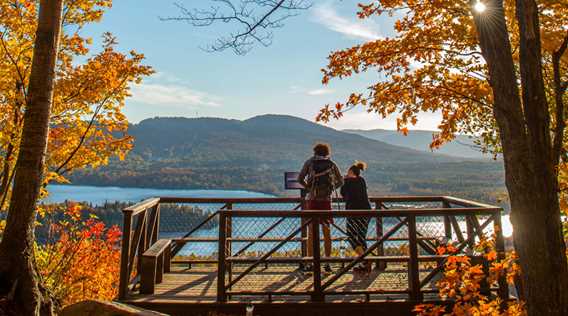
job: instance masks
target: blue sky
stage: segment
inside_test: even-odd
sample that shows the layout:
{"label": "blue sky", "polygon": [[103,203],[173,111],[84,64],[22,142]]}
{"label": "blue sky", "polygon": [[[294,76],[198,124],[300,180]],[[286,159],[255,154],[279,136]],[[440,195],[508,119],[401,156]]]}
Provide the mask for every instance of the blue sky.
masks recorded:
{"label": "blue sky", "polygon": [[[146,118],[158,116],[174,116],[197,117],[208,116],[241,119],[263,114],[288,114],[312,120],[323,105],[343,100],[351,91],[361,91],[380,76],[373,72],[340,81],[333,81],[328,87],[321,86],[321,70],[326,64],[326,58],[331,51],[350,47],[362,42],[392,35],[391,21],[385,18],[363,21],[356,19],[357,1],[342,0],[315,0],[312,8],[286,21],[284,27],[274,30],[273,44],[268,47],[257,46],[245,56],[238,56],[230,51],[215,53],[205,52],[202,48],[213,42],[220,35],[226,35],[232,28],[226,25],[203,27],[195,27],[183,22],[163,22],[159,18],[179,15],[173,0],[116,0],[101,22],[89,27],[83,32],[97,40],[104,31],[110,31],[117,36],[120,49],[126,51],[133,49],[146,55],[148,64],[154,67],[157,73],[133,89],[133,97],[127,101],[125,112],[130,121],[137,122]],[[395,129],[395,118],[384,119],[359,110],[351,112],[339,121],[329,124],[336,128],[378,128]],[[435,129],[438,120],[435,114],[423,114],[415,128],[424,129]],[[187,7],[208,5],[210,0],[177,1]]]}

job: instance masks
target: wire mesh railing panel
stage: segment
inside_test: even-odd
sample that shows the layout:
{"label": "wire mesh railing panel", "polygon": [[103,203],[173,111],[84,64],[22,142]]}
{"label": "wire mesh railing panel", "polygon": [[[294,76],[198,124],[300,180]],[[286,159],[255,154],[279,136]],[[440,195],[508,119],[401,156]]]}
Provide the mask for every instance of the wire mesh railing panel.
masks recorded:
{"label": "wire mesh railing panel", "polygon": [[313,280],[299,269],[302,256],[301,245],[303,220],[299,217],[239,217],[231,216],[229,221],[230,225],[229,250],[229,270],[228,284],[231,284],[230,291],[246,293],[306,293],[313,284]]}
{"label": "wire mesh railing panel", "polygon": [[178,243],[173,247],[176,249],[175,260],[188,260],[199,261],[208,260],[212,261],[217,259],[218,253],[219,216],[214,214],[225,205],[221,203],[206,203],[184,204],[164,203],[160,205],[160,233],[159,238],[178,239],[189,238],[190,240]]}
{"label": "wire mesh railing panel", "polygon": [[445,236],[444,217],[442,216],[426,216],[422,217],[418,217],[416,227],[417,225],[417,232],[418,236],[422,238],[437,239],[441,238]]}
{"label": "wire mesh railing panel", "polygon": [[297,257],[301,256],[300,250],[301,246],[301,234],[298,233],[288,241],[284,242],[288,236],[299,229],[301,225],[301,219],[290,217],[283,218],[277,217],[233,217],[230,221],[230,255],[244,257],[260,257],[267,253],[282,242],[283,244],[271,255],[275,257],[295,256]]}

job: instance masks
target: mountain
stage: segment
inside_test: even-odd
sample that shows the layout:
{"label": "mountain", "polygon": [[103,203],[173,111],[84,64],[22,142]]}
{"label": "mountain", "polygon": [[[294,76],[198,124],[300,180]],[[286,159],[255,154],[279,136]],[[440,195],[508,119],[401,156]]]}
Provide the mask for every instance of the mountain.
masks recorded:
{"label": "mountain", "polygon": [[366,175],[371,191],[398,193],[446,193],[471,191],[469,196],[490,193],[503,185],[501,164],[461,158],[415,150],[322,126],[306,120],[290,116],[264,115],[242,121],[213,118],[152,118],[130,126],[129,132],[135,139],[134,148],[124,161],[111,161],[109,165],[103,168],[76,173],[71,179],[78,184],[133,186],[137,187],[243,189],[283,194],[283,171],[297,171],[311,154],[313,145],[320,141],[332,144],[333,158],[344,171],[355,160],[364,160],[370,165]]}
{"label": "mountain", "polygon": [[346,133],[291,116],[265,115],[242,121],[213,118],[190,119],[186,118],[158,118],[145,120],[130,127],[129,132],[136,140],[133,153],[140,155],[147,160],[192,160],[192,167],[203,166],[211,167],[220,166],[251,167],[255,168],[264,165],[271,168],[277,167],[295,169],[311,154],[311,147],[317,142],[329,142],[332,146],[334,159],[344,164],[350,163],[357,159],[384,164],[395,160],[400,163],[423,162],[443,162],[456,161],[452,157],[430,154],[373,140],[357,135]]}
{"label": "mountain", "polygon": [[[406,136],[397,131],[380,129],[364,130],[350,129],[352,130],[343,130],[346,132],[366,137],[375,140],[381,141],[390,144],[422,151],[432,152],[429,146],[432,140],[432,136],[435,131],[415,130],[410,130]],[[453,141],[433,151],[435,153],[443,154],[456,157],[476,159],[490,159],[493,157],[489,154],[484,154],[475,148],[474,139],[463,135],[458,135]]]}

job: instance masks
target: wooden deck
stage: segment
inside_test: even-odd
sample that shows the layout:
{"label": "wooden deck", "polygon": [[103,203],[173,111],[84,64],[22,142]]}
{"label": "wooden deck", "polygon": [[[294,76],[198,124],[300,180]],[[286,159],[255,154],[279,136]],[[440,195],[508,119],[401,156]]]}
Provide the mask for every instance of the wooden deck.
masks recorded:
{"label": "wooden deck", "polygon": [[[232,290],[236,293],[246,293],[229,295],[232,302],[275,302],[280,301],[287,302],[292,301],[297,302],[308,301],[310,297],[308,293],[313,291],[313,274],[299,271],[297,265],[283,265],[276,267],[261,268],[242,279]],[[146,295],[133,292],[129,298],[128,302],[163,302],[180,301],[198,303],[212,303],[217,301],[217,271],[214,266],[190,268],[173,267],[172,272],[164,274],[162,283],[157,284],[154,294]],[[330,302],[360,302],[366,300],[365,295],[356,293],[359,291],[374,291],[378,293],[370,295],[372,301],[382,301],[402,299],[407,295],[401,292],[408,290],[403,286],[407,284],[407,269],[399,265],[398,267],[390,267],[385,271],[372,271],[369,275],[361,274],[347,273],[341,276],[327,292],[331,294],[327,296]],[[341,266],[334,266],[334,272],[323,275],[322,281],[328,280]],[[233,273],[237,274],[243,271],[245,267],[234,269]],[[429,271],[422,271],[423,278]],[[342,292],[333,296],[333,292]],[[352,295],[345,295],[351,291]]]}
{"label": "wooden deck", "polygon": [[[150,199],[124,210],[124,218],[119,301],[172,315],[245,315],[245,307],[254,305],[254,315],[320,315],[324,316],[347,315],[383,315],[402,316],[411,315],[415,306],[426,301],[442,304],[450,304],[439,301],[435,285],[447,257],[436,252],[436,243],[440,240],[451,242],[460,254],[483,259],[482,255],[474,251],[475,240],[501,231],[500,208],[450,197],[432,197],[386,197],[370,198],[376,207],[372,210],[344,210],[333,212],[332,236],[337,243],[344,242],[349,237],[346,226],[349,218],[367,218],[374,223],[367,234],[368,249],[360,255],[343,252],[335,247],[330,257],[324,257],[320,233],[321,225],[331,216],[327,211],[299,210],[303,204],[301,200],[293,198],[263,199],[204,199],[158,198]],[[160,239],[160,203],[211,203],[217,205],[221,202],[225,205],[182,237]],[[364,261],[372,263],[375,268],[387,264],[386,270],[374,270],[368,274],[356,273],[354,267]],[[199,230],[210,220],[219,220],[215,231],[208,235],[199,234]],[[504,300],[509,296],[504,278],[492,289]],[[500,255],[505,250],[502,234],[497,234],[496,244]],[[298,268],[302,264],[313,264],[313,270],[305,273]],[[424,203],[422,207],[400,207],[404,203]],[[179,253],[184,246],[190,246],[190,254]],[[324,272],[325,264],[332,264],[332,273]],[[313,257],[307,254],[308,246],[313,250]]]}
{"label": "wooden deck", "polygon": [[[227,303],[217,304],[217,269],[213,266],[197,266],[190,269],[182,266],[173,266],[171,273],[165,273],[162,283],[156,285],[154,294],[141,294],[135,291],[123,302],[134,305],[175,315],[208,315],[212,310],[233,315],[242,315],[246,305],[253,304],[257,310],[262,310],[269,315],[278,315],[284,306],[288,306],[282,314],[290,315],[288,308],[295,305],[296,311],[303,310],[302,315],[313,315],[323,308],[328,311],[325,315],[331,315],[329,310],[342,311],[337,315],[344,315],[344,309],[336,306],[347,304],[356,304],[351,311],[365,307],[360,314],[366,314],[363,310],[376,311],[383,307],[389,311],[388,315],[399,309],[403,311],[401,315],[408,315],[413,306],[406,301],[406,289],[399,286],[408,283],[406,266],[389,266],[386,271],[373,271],[369,274],[346,273],[330,288],[322,305],[312,305],[309,293],[313,291],[312,274],[299,271],[297,265],[288,264],[274,267],[263,267],[248,275],[235,285],[233,291],[240,294],[230,294]],[[332,273],[326,273],[321,277],[324,282],[342,267],[335,265]],[[427,295],[426,300],[438,300],[437,294]],[[237,274],[244,271],[244,267],[235,267],[233,273]],[[363,294],[359,291],[377,292],[375,294]],[[430,272],[425,270],[421,272],[423,278]]]}

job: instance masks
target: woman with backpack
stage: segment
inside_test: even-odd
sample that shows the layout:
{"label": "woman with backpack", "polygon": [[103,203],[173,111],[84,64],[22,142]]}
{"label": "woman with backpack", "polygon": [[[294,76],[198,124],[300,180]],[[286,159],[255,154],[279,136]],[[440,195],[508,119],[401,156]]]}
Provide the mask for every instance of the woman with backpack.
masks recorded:
{"label": "woman with backpack", "polygon": [[[298,178],[299,183],[303,185],[307,193],[304,209],[311,210],[326,210],[331,212],[332,206],[332,197],[334,190],[343,185],[343,179],[338,167],[331,159],[331,149],[329,144],[319,143],[313,147],[313,157],[309,158],[304,164]],[[330,218],[322,222],[322,229],[324,241],[324,255],[330,258],[332,245],[331,240],[330,224],[333,220],[330,215]],[[312,256],[312,235],[309,231],[308,238],[307,255]],[[331,267],[327,263],[324,267],[326,272],[331,272]],[[310,267],[305,268],[310,269]]]}
{"label": "woman with backpack", "polygon": [[[365,179],[361,176],[361,172],[367,168],[367,163],[356,161],[349,169],[344,181],[344,185],[341,189],[341,194],[344,199],[346,210],[368,210],[372,209],[371,205],[369,201]],[[357,254],[360,255],[367,249],[366,237],[370,218],[366,217],[347,217],[347,229],[348,241]],[[357,272],[370,272],[372,266],[366,261],[353,268]]]}

